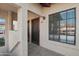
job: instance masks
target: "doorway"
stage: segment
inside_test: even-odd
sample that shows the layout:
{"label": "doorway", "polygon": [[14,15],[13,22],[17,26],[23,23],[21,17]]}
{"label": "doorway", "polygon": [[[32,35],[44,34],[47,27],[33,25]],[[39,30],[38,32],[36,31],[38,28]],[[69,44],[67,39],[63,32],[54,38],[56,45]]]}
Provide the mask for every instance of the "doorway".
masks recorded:
{"label": "doorway", "polygon": [[40,43],[39,38],[39,18],[36,18],[32,20],[32,36],[31,34],[32,38],[32,43],[39,45],[39,41]]}

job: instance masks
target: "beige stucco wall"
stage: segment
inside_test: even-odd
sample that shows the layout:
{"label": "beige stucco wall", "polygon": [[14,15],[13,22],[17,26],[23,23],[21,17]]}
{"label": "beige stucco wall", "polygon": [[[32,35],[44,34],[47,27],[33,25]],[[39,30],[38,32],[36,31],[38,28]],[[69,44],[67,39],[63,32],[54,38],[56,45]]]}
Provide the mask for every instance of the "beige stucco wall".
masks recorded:
{"label": "beige stucco wall", "polygon": [[32,12],[28,12],[28,20],[32,20],[39,17],[39,15],[35,14]]}
{"label": "beige stucco wall", "polygon": [[[19,46],[10,54],[13,55],[25,55],[23,56],[28,55],[28,43],[27,40],[28,42],[27,35],[28,37],[27,32],[27,28],[28,14],[28,10],[29,10],[39,15],[41,15],[41,6],[39,4],[35,4],[27,3],[28,4],[24,3],[20,4],[22,3],[16,5],[20,6],[20,8],[18,10],[18,38],[20,42]],[[19,52],[18,53],[18,51],[19,51]]]}
{"label": "beige stucco wall", "polygon": [[[68,4],[64,3],[62,4],[51,4],[53,5],[49,8],[43,8],[43,15],[47,18],[43,21],[44,22],[40,24],[40,42],[41,40],[40,44],[41,46],[51,50],[54,51],[55,51],[64,55],[79,55],[79,25],[78,27],[79,23],[79,4],[75,4],[69,3],[71,4],[66,3]],[[76,8],[76,45],[75,46],[73,45],[66,44],[53,41],[49,40],[49,25],[47,24],[49,24],[48,20],[49,22],[49,18],[48,15],[61,11],[72,8],[76,7],[74,8]]]}

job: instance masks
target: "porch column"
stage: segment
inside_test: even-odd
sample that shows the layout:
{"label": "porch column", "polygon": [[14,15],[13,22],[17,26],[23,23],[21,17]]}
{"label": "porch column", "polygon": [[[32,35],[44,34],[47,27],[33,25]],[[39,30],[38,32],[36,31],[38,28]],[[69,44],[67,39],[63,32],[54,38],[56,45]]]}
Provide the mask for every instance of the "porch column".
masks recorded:
{"label": "porch column", "polygon": [[28,42],[27,35],[28,37],[27,32],[27,18],[28,20],[27,15],[27,9],[25,7],[21,7],[18,11],[18,35],[20,42],[20,53],[22,54],[19,54],[24,56],[28,55],[28,43],[27,40]]}

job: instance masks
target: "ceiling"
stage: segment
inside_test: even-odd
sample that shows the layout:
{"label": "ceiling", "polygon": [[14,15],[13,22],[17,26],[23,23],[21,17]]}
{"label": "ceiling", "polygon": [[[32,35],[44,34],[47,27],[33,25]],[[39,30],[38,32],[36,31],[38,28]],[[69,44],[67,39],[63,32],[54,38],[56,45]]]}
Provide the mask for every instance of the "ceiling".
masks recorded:
{"label": "ceiling", "polygon": [[6,3],[0,3],[0,8],[1,10],[10,11],[17,12],[18,8],[17,6],[14,6],[14,4]]}
{"label": "ceiling", "polygon": [[28,20],[33,20],[31,19],[37,18],[40,16],[30,11],[28,11]]}

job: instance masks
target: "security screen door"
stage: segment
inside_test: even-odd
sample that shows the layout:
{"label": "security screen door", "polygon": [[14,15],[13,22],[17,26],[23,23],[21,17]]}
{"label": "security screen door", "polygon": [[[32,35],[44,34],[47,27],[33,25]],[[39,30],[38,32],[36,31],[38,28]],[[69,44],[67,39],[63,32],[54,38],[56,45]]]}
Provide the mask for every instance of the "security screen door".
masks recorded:
{"label": "security screen door", "polygon": [[6,51],[6,49],[5,40],[6,42],[5,37],[5,24],[6,22],[4,18],[0,18],[0,53],[5,53]]}
{"label": "security screen door", "polygon": [[64,11],[59,12],[49,15],[49,40],[51,40],[64,43],[75,45],[76,43],[76,9],[75,8],[71,8],[73,9],[69,9]]}
{"label": "security screen door", "polygon": [[37,19],[33,19],[32,22],[32,43],[39,45],[40,45],[39,36],[39,18],[35,18]]}

